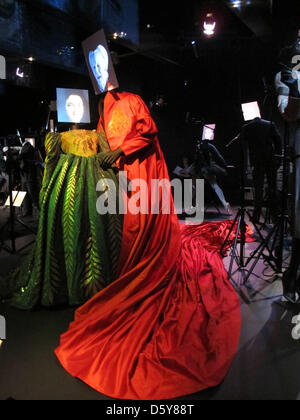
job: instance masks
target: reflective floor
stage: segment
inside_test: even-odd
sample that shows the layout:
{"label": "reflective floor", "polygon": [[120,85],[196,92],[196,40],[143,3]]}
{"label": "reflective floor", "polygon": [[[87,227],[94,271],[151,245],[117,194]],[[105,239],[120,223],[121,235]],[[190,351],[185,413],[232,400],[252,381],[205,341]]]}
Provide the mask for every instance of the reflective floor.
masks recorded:
{"label": "reflective floor", "polygon": [[[227,376],[219,387],[188,396],[183,396],[182,400],[255,400],[259,399],[278,400],[293,400],[300,399],[300,341],[295,340],[292,336],[293,325],[292,320],[294,316],[300,314],[300,305],[292,305],[282,302],[282,291],[281,278],[260,258],[246,285],[244,281],[251,266],[250,263],[244,270],[238,270],[234,261],[232,280],[240,296],[242,319],[242,330],[238,352]],[[104,400],[109,398],[97,393],[81,382],[71,377],[61,368],[54,355],[53,351],[58,344],[60,334],[64,332],[73,319],[74,309],[66,308],[51,310],[40,309],[32,312],[22,312],[0,304],[0,314],[6,316],[7,326],[7,339],[0,350],[0,399],[13,398],[19,400],[41,399]],[[3,250],[0,254],[1,275],[18,265],[23,257],[18,255],[11,256]],[[205,220],[221,220],[225,217],[219,215],[215,209],[209,209]],[[21,247],[32,238],[24,229],[16,245]],[[245,250],[247,257],[257,247],[257,243],[246,244]],[[231,251],[224,261],[228,270],[231,260]],[[288,248],[284,253],[284,266],[288,265]]]}

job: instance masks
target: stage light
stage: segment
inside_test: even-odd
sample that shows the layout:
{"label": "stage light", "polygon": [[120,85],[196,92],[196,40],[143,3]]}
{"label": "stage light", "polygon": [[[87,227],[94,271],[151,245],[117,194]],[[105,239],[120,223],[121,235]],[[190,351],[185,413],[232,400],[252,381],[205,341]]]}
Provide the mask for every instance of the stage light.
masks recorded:
{"label": "stage light", "polygon": [[2,339],[1,341],[0,339],[0,349],[3,343]]}
{"label": "stage light", "polygon": [[198,60],[199,56],[197,48],[196,41],[192,41],[191,43],[196,60],[197,58]]}
{"label": "stage light", "polygon": [[121,39],[123,39],[127,37],[127,33],[126,32],[122,32],[118,33],[116,31],[113,35],[113,39],[116,40],[120,38]]}
{"label": "stage light", "polygon": [[235,0],[237,1],[234,1],[232,2],[232,6],[235,8],[240,8],[241,6],[241,1]]}
{"label": "stage light", "polygon": [[35,58],[31,56],[31,57],[28,58],[28,61],[32,62],[35,61]]}
{"label": "stage light", "polygon": [[215,34],[216,26],[217,25],[213,15],[214,14],[210,13],[206,15],[206,18],[203,24],[203,33],[207,36],[212,36]]}

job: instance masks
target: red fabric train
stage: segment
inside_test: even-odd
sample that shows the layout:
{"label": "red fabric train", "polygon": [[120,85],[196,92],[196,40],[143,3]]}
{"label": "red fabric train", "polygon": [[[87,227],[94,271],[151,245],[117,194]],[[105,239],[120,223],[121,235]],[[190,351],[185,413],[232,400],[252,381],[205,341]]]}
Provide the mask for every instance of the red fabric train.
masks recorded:
{"label": "red fabric train", "polygon": [[[123,239],[118,279],[76,311],[75,318],[68,331],[62,335],[60,345],[55,352],[63,367],[73,376],[79,378],[98,391],[113,398],[147,400],[168,399],[193,393],[217,385],[224,379],[238,347],[241,321],[239,299],[228,279],[220,254],[220,249],[230,226],[230,221],[192,226],[179,226],[176,214],[170,215],[125,215]],[[112,150],[121,147],[125,155],[118,163],[119,168],[128,172],[128,179],[142,178],[150,185],[151,179],[168,179],[168,173],[157,138],[156,128],[147,108],[138,96],[126,93],[107,93],[104,104],[104,128]]]}

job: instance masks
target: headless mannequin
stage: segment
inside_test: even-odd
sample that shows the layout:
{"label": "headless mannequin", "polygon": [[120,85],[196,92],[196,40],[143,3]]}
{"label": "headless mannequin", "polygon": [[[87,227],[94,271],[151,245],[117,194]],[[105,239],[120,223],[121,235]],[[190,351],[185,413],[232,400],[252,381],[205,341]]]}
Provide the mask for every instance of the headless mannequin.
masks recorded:
{"label": "headless mannequin", "polygon": [[104,122],[104,100],[106,95],[106,91],[105,93],[102,93],[99,98],[98,107],[99,116],[101,117],[103,122]]}
{"label": "headless mannequin", "polygon": [[[112,167],[115,162],[119,159],[122,154],[123,156],[123,152],[121,148],[119,148],[115,150],[110,152],[104,153],[102,153],[102,161],[101,165],[104,170],[108,170],[107,169]],[[105,127],[104,108],[104,102],[107,92],[100,94],[100,96],[98,106],[99,115],[102,120],[103,124],[104,128]],[[112,91],[111,94],[115,94]]]}
{"label": "headless mannequin", "polygon": [[[210,140],[204,140],[197,144],[197,155],[196,160],[197,172],[201,174],[207,181],[215,192],[217,196],[222,204],[226,212],[230,215],[232,212],[230,206],[225,197],[223,191],[220,187],[217,182],[217,175],[227,176],[227,172],[226,170],[227,164],[223,157],[215,146],[212,145]],[[218,165],[212,162],[211,155],[213,155],[215,159],[221,166]]]}

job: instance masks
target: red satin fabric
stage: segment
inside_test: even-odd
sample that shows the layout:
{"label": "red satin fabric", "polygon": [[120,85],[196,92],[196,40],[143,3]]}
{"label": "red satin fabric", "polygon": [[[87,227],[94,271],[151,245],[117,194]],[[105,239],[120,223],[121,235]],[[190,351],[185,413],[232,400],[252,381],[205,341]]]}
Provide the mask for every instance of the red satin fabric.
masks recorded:
{"label": "red satin fabric", "polygon": [[[108,92],[104,101],[104,122],[100,119],[98,127],[98,132],[103,126],[111,149],[114,150],[121,147],[125,156],[118,161],[119,170],[126,172],[128,180],[140,179],[146,182],[150,187],[152,179],[169,179],[167,167],[157,137],[157,128],[146,105],[139,96],[126,92],[120,93]],[[174,264],[177,259],[180,249],[179,227],[176,215],[160,215],[145,214],[133,215],[128,211],[124,218],[122,245],[119,266],[119,275],[127,273],[134,267],[138,272],[144,270],[143,265],[148,264],[154,257],[153,266],[159,261],[162,255],[162,272],[168,271]],[[150,188],[147,207],[151,208]],[[160,209],[162,205],[162,195],[160,191],[159,200]],[[127,194],[128,200],[133,195]],[[170,231],[173,241],[169,239]],[[124,202],[126,198],[123,194]]]}
{"label": "red satin fabric", "polygon": [[[73,376],[79,378],[98,391],[114,398],[147,400],[168,399],[193,393],[219,384],[226,375],[237,349],[240,331],[240,307],[238,297],[228,280],[220,254],[220,247],[231,225],[231,221],[193,226],[179,226],[176,215],[126,215],[124,221],[124,233],[118,279],[76,311],[75,318],[68,331],[62,335],[60,345],[55,352],[63,367]],[[121,146],[127,156],[119,162],[119,167],[128,171],[129,178],[140,177],[149,182],[152,178],[168,178],[167,169],[156,136],[156,128],[145,106],[139,97],[129,94],[119,94],[119,100],[107,93],[104,105],[105,130],[112,150]],[[114,117],[117,124],[123,124],[124,137],[120,140],[114,135],[120,128],[110,124]],[[129,120],[121,122],[125,114]]]}

